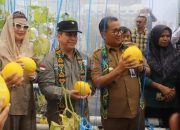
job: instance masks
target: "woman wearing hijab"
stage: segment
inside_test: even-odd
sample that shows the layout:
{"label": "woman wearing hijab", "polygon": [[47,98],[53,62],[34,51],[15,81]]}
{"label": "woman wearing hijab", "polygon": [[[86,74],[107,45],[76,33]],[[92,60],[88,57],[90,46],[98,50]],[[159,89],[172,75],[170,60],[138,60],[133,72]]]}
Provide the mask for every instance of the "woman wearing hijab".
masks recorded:
{"label": "woman wearing hijab", "polygon": [[[29,43],[28,38],[28,22],[26,17],[22,12],[18,11],[17,11],[12,14],[12,15],[8,16],[8,17],[4,26],[1,33],[0,40],[0,49],[1,47],[0,56],[0,64],[1,70],[8,63],[12,61],[17,61],[21,56],[33,57],[32,45]],[[19,78],[22,82],[20,86],[16,88],[14,84],[12,88],[12,86],[8,85],[11,95],[11,99],[10,101],[11,105],[8,118],[5,124],[4,129],[5,130],[36,130],[35,109],[34,107],[35,105],[33,93],[33,89],[31,79],[32,74],[28,76],[24,76],[23,79]],[[20,64],[23,66],[22,62]]]}
{"label": "woman wearing hijab", "polygon": [[168,127],[168,121],[169,117],[172,113],[176,111],[177,106],[176,95],[175,97],[176,93],[175,87],[177,87],[177,85],[176,84],[179,78],[179,68],[178,70],[180,63],[180,53],[172,46],[171,42],[171,38],[172,32],[170,28],[164,25],[156,25],[152,30],[150,34],[149,49],[149,54],[147,58],[147,60],[151,70],[151,74],[149,78],[149,80],[146,80],[146,85],[151,87],[146,87],[146,103],[145,116],[147,117],[151,117],[160,118],[163,122],[163,126]]}

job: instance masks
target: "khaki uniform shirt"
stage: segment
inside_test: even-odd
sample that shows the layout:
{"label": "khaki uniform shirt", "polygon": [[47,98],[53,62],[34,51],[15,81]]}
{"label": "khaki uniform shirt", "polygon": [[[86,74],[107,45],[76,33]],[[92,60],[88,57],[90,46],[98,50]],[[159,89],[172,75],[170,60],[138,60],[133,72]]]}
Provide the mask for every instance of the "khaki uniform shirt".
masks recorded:
{"label": "khaki uniform shirt", "polygon": [[[138,109],[140,105],[139,101],[140,99],[140,86],[139,81],[137,77],[131,77],[130,74],[129,70],[127,70],[120,76],[115,79],[114,80],[112,83],[105,86],[103,87],[108,87],[109,89],[109,101],[108,114],[107,116],[111,118],[131,118],[135,117],[138,111]],[[92,79],[96,79],[98,77],[102,76],[101,63],[101,49],[97,49],[93,54],[91,58],[91,73]],[[117,50],[108,46],[106,46],[107,48],[107,52],[109,68],[116,68],[119,62],[122,52],[121,50]]]}
{"label": "khaki uniform shirt", "polygon": [[[55,114],[59,113],[59,110],[58,105],[60,101],[59,99],[62,98],[64,95],[62,87],[59,87],[58,76],[58,64],[55,52],[53,51],[46,55],[41,64],[42,65],[45,67],[42,70],[40,66],[40,68],[40,71],[38,75],[38,83],[42,93],[44,94],[47,101],[48,102],[47,107],[47,116],[53,116],[53,114]],[[71,61],[66,54],[64,58],[65,72],[66,88],[70,90],[71,89],[73,89],[73,86],[76,81],[81,80],[80,75],[80,70],[78,65],[77,58],[75,54],[76,52],[74,53],[74,57]],[[79,100],[73,100],[72,98],[72,102],[76,113],[80,114],[81,110],[81,105]],[[64,98],[63,97],[63,102],[64,102]]]}

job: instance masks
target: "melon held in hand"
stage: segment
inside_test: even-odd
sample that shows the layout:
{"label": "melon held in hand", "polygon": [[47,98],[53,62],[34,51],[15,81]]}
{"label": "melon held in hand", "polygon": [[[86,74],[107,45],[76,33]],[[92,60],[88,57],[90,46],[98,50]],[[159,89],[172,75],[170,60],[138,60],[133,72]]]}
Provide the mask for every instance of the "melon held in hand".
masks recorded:
{"label": "melon held in hand", "polygon": [[131,46],[127,48],[123,53],[123,57],[127,57],[129,55],[131,59],[134,59],[138,62],[136,63],[141,63],[139,62],[143,61],[143,56],[141,50],[136,46]]}
{"label": "melon held in hand", "polygon": [[19,78],[23,77],[23,69],[22,68],[18,63],[14,62],[12,62],[8,63],[3,69],[2,71],[2,75],[5,79],[6,78],[15,73],[17,74],[15,75],[19,77]]}
{"label": "melon held in hand", "polygon": [[36,68],[36,63],[35,62],[32,58],[26,57],[22,57],[17,60],[20,61],[24,63],[24,73],[27,74],[33,74],[36,70],[37,66]]}
{"label": "melon held in hand", "polygon": [[4,101],[3,108],[7,106],[10,100],[10,95],[9,90],[3,78],[2,77],[1,75],[0,78],[0,98],[1,100],[4,96]]}
{"label": "melon held in hand", "polygon": [[80,94],[80,95],[85,96],[85,95],[89,95],[91,91],[90,86],[87,82],[81,81],[76,81],[76,83],[74,85],[74,89],[78,91]]}

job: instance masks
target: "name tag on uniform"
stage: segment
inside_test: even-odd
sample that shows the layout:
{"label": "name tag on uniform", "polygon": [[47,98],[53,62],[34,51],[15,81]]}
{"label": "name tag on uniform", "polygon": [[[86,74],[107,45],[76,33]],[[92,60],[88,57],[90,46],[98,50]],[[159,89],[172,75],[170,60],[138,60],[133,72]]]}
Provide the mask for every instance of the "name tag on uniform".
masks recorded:
{"label": "name tag on uniform", "polygon": [[131,78],[133,78],[137,77],[136,74],[135,70],[133,69],[129,69],[129,71]]}

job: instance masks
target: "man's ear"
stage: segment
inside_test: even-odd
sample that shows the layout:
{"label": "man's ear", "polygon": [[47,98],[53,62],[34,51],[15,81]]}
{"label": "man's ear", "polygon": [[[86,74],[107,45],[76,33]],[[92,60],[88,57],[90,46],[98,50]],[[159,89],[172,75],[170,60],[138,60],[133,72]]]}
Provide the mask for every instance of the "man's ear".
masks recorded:
{"label": "man's ear", "polygon": [[101,35],[104,40],[106,39],[105,32],[101,32]]}
{"label": "man's ear", "polygon": [[58,32],[57,34],[57,38],[60,38],[62,34],[62,32]]}

